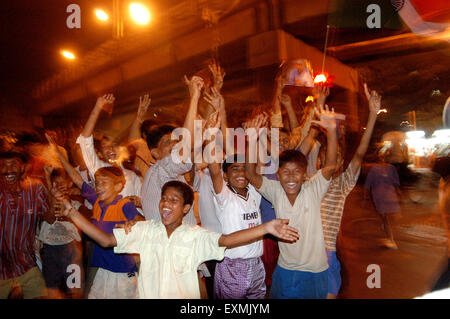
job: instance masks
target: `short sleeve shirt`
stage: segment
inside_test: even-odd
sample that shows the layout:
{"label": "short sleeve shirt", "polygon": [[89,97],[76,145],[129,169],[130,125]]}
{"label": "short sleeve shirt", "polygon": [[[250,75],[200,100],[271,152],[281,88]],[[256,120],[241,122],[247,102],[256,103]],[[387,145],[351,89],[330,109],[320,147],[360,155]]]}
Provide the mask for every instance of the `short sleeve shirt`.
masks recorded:
{"label": "short sleeve shirt", "polygon": [[[233,190],[231,186],[227,185],[224,181],[222,191],[218,194],[214,194],[215,205],[217,206],[216,213],[222,227],[222,233],[227,235],[232,233],[238,231],[255,227],[261,224],[261,217],[260,208],[261,196],[252,185],[248,185],[247,197],[243,197]],[[263,252],[262,239],[253,243],[235,248],[229,249],[225,252],[225,256],[229,258],[240,258],[244,259],[260,257]]]}
{"label": "short sleeve shirt", "polygon": [[321,201],[327,190],[330,182],[324,178],[320,169],[319,172],[303,184],[294,204],[292,205],[279,181],[270,180],[264,177],[262,185],[259,191],[265,198],[271,202],[274,207],[277,218],[285,219],[289,219],[289,225],[299,230],[300,239],[294,243],[286,243],[279,240],[279,245],[280,253],[278,261],[279,266],[289,270],[304,271],[316,273],[321,272],[327,269],[328,265],[323,234],[320,211]]}
{"label": "short sleeve shirt", "polygon": [[115,253],[131,253],[140,254],[141,261],[138,284],[139,296],[144,299],[154,299],[158,298],[169,299],[199,299],[200,295],[197,271],[198,266],[203,262],[209,260],[223,260],[225,247],[219,247],[218,242],[222,234],[209,231],[198,226],[193,226],[182,224],[168,238],[165,226],[159,221],[152,220],[135,223],[130,233],[126,234],[123,229],[114,229],[114,235],[118,244],[114,249]]}

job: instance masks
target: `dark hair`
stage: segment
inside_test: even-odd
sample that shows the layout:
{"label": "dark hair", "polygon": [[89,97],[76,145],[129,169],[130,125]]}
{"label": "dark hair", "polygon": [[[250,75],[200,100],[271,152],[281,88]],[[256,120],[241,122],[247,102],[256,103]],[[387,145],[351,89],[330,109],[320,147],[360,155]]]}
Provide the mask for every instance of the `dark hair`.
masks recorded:
{"label": "dark hair", "polygon": [[235,154],[227,157],[225,161],[222,164],[222,169],[224,173],[227,173],[228,168],[234,163],[245,163],[245,155],[243,154]]}
{"label": "dark hair", "polygon": [[300,166],[306,170],[307,166],[307,160],[304,154],[299,151],[295,150],[284,150],[279,156],[279,169],[287,163],[292,162],[299,164]]}
{"label": "dark hair", "polygon": [[113,166],[106,166],[108,167],[103,167],[99,169],[95,172],[95,176],[99,175],[104,176],[110,178],[114,180],[114,183],[122,183],[122,190],[125,185],[126,181],[124,174],[121,168]]}
{"label": "dark hair", "polygon": [[67,173],[66,173],[65,169],[61,168],[54,168],[50,176],[50,180],[53,182],[55,178],[60,177],[64,178],[65,179],[71,180]]}
{"label": "dark hair", "polygon": [[174,188],[182,195],[184,203],[184,205],[190,205],[192,206],[194,199],[194,194],[192,188],[187,184],[183,182],[174,180],[172,181],[166,182],[162,188],[161,192],[161,196],[163,195],[168,188]]}
{"label": "dark hair", "polygon": [[150,149],[156,148],[162,137],[167,134],[172,132],[175,128],[175,126],[165,124],[167,125],[154,125],[149,128],[147,132],[147,139],[146,139],[149,150]]}
{"label": "dark hair", "polygon": [[436,159],[433,166],[432,171],[438,174],[444,179],[446,179],[450,174],[450,155],[449,155],[445,157],[436,158]]}
{"label": "dark hair", "polygon": [[141,137],[145,136],[144,135],[144,132],[147,136],[152,126],[153,126],[157,125],[155,121],[151,119],[148,119],[144,121],[143,120],[140,130]]}
{"label": "dark hair", "polygon": [[0,159],[19,159],[22,163],[26,164],[29,159],[29,156],[23,151],[15,150],[11,150],[13,151],[9,151],[1,153],[0,154]]}

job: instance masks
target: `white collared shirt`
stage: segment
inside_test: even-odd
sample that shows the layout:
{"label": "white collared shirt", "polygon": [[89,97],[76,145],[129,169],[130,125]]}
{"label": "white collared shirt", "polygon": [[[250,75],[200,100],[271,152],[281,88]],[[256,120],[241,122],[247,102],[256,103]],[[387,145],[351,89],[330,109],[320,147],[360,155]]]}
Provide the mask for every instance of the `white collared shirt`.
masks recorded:
{"label": "white collared shirt", "polygon": [[222,234],[209,231],[198,226],[193,226],[182,224],[168,238],[165,226],[159,221],[152,220],[135,223],[130,233],[126,234],[124,229],[114,229],[113,232],[118,245],[114,248],[114,253],[130,253],[140,254],[140,268],[138,280],[139,297],[143,299],[153,299],[157,298],[170,299],[200,299],[200,294],[197,271],[198,266],[203,262],[209,260],[223,260],[225,247],[219,247],[218,241]]}

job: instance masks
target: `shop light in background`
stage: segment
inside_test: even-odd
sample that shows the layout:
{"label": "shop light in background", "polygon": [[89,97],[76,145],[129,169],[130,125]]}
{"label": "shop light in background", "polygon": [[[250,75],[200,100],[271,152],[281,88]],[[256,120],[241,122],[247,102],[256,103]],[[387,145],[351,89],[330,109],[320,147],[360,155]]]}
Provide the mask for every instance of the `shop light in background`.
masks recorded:
{"label": "shop light in background", "polygon": [[383,113],[387,113],[387,109],[383,108],[384,109],[380,109],[377,113],[378,114]]}

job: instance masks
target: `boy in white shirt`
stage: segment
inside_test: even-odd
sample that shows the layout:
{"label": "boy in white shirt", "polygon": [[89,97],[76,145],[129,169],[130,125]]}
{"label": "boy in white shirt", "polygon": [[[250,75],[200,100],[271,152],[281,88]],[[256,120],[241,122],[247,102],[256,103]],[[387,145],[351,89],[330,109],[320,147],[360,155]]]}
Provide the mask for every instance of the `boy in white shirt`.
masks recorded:
{"label": "boy in white shirt", "polygon": [[82,132],[76,141],[80,146],[83,158],[84,161],[91,177],[94,177],[96,171],[100,168],[110,166],[119,166],[122,170],[124,174],[126,183],[120,194],[124,197],[132,196],[136,197],[140,196],[142,180],[136,173],[128,169],[124,168],[120,161],[121,161],[118,145],[108,137],[103,137],[100,143],[100,149],[101,159],[97,154],[94,146],[93,131],[102,110],[106,109],[107,106],[113,104],[115,99],[112,94],[107,94],[98,98],[89,118],[84,127]]}
{"label": "boy in white shirt", "polygon": [[199,264],[207,260],[223,258],[225,248],[232,248],[255,241],[266,233],[270,233],[287,241],[294,241],[299,238],[296,229],[288,226],[289,220],[274,220],[251,229],[244,230],[227,235],[208,231],[198,226],[190,226],[182,223],[183,216],[188,213],[193,202],[193,192],[190,186],[179,181],[170,181],[163,186],[159,206],[161,221],[152,220],[128,225],[123,229],[115,229],[113,234],[106,234],[91,223],[73,208],[68,200],[64,200],[58,192],[53,194],[65,202],[65,209],[62,215],[70,218],[85,233],[104,247],[115,247],[115,253],[139,253],[141,262],[138,284],[140,298],[200,298],[197,270]]}
{"label": "boy in white shirt", "polygon": [[[249,229],[261,225],[261,219],[260,208],[261,196],[248,182],[245,176],[245,155],[233,155],[222,164],[223,178],[219,163],[208,164],[214,189],[214,201],[216,205],[216,213],[222,227],[222,232],[226,234],[245,229]],[[228,250],[225,254],[224,260],[216,265],[214,284],[214,297],[220,299],[264,299],[266,292],[264,266],[261,259],[263,252],[262,239],[251,244]]]}

